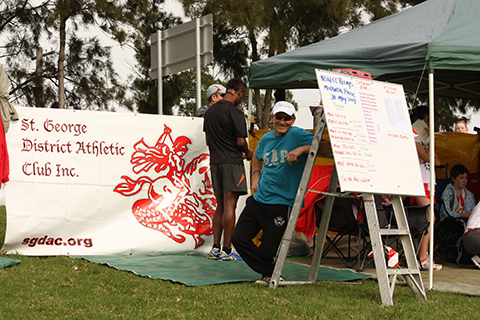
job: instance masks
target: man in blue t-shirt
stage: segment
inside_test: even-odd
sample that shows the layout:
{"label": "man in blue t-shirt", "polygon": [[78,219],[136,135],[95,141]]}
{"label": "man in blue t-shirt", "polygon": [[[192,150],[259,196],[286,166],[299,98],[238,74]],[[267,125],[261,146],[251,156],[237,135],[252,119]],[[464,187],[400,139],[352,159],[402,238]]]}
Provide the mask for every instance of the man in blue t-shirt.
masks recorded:
{"label": "man in blue t-shirt", "polygon": [[[313,138],[313,134],[300,128],[292,126],[295,122],[295,107],[290,103],[282,101],[275,104],[271,114],[271,121],[274,126],[274,131],[269,132],[262,137],[252,157],[252,189],[257,192],[247,199],[246,205],[238,221],[232,236],[232,242],[238,252],[245,262],[255,271],[262,275],[261,283],[269,283],[274,269],[278,248],[288,221],[289,208],[293,206],[295,198],[302,175],[307,157]],[[330,146],[327,140],[322,140],[319,152],[325,153],[330,151]],[[263,229],[261,244],[258,248],[251,240]]]}

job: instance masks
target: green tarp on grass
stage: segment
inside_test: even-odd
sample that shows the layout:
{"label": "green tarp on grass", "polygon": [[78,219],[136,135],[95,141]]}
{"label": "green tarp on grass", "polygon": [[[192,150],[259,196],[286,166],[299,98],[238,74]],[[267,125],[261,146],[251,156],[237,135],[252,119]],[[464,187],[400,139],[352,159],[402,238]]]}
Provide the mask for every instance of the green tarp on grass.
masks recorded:
{"label": "green tarp on grass", "polygon": [[0,258],[0,268],[10,267],[11,266],[18,264],[22,261],[18,260],[17,260],[1,257]]}
{"label": "green tarp on grass", "polygon": [[[74,258],[82,258],[89,261],[101,264],[105,264],[116,269],[129,271],[139,275],[157,279],[169,280],[182,283],[188,286],[195,286],[248,281],[255,281],[259,279],[260,275],[250,269],[244,262],[236,261],[219,261],[206,259],[205,257],[184,255],[162,255],[158,256],[83,256]],[[372,276],[364,273],[358,273],[351,270],[333,268],[320,266],[318,274],[317,280],[330,281],[351,281],[364,279]],[[283,269],[282,276],[288,281],[307,281],[310,270],[309,266],[291,262],[286,262]]]}

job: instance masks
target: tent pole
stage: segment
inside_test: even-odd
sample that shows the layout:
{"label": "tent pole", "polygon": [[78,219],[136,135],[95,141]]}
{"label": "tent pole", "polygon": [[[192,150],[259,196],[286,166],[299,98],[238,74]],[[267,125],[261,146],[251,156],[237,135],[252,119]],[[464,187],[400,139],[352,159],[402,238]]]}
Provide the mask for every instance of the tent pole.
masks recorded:
{"label": "tent pole", "polygon": [[429,239],[430,237],[429,246],[429,261],[430,265],[429,272],[429,280],[428,289],[432,291],[433,285],[433,258],[434,254],[433,250],[434,246],[434,213],[435,169],[435,152],[434,119],[434,69],[429,69],[429,129],[430,143],[429,147],[430,169],[430,197],[429,216],[430,222]]}
{"label": "tent pole", "polygon": [[248,89],[248,126],[249,124],[248,128],[250,128],[252,121],[252,105],[253,93],[252,95],[253,90],[252,89]]}

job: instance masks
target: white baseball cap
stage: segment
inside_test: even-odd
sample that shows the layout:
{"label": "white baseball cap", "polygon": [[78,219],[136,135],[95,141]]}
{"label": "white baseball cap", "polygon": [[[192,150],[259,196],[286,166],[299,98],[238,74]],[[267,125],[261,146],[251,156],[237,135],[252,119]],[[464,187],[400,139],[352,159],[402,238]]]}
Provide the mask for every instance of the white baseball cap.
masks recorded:
{"label": "white baseball cap", "polygon": [[280,101],[275,104],[273,109],[271,113],[274,115],[279,112],[283,112],[291,116],[294,116],[296,111],[294,106],[290,103],[285,101]]}
{"label": "white baseball cap", "polygon": [[213,94],[221,94],[221,95],[226,93],[226,88],[223,86],[219,84],[212,84],[212,85],[208,87],[206,96],[208,100]]}

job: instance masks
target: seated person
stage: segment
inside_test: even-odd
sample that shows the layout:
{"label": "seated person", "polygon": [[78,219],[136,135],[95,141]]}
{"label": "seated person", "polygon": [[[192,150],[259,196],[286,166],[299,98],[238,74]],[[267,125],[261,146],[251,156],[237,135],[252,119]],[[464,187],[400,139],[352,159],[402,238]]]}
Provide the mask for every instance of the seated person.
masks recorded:
{"label": "seated person", "polygon": [[463,246],[466,252],[472,255],[471,259],[479,269],[480,267],[480,259],[479,254],[480,256],[480,204],[478,204],[473,210],[467,222],[465,233],[463,237]]}
{"label": "seated person", "polygon": [[467,218],[470,216],[471,212],[475,206],[475,201],[473,193],[466,189],[465,187],[468,181],[469,170],[461,164],[457,164],[452,167],[450,171],[452,182],[451,184],[447,185],[442,195],[443,204],[440,209],[440,221],[442,221],[450,216],[456,218]]}
{"label": "seated person", "polygon": [[453,131],[460,133],[468,133],[468,129],[465,121],[457,121],[455,125],[455,130]]}

